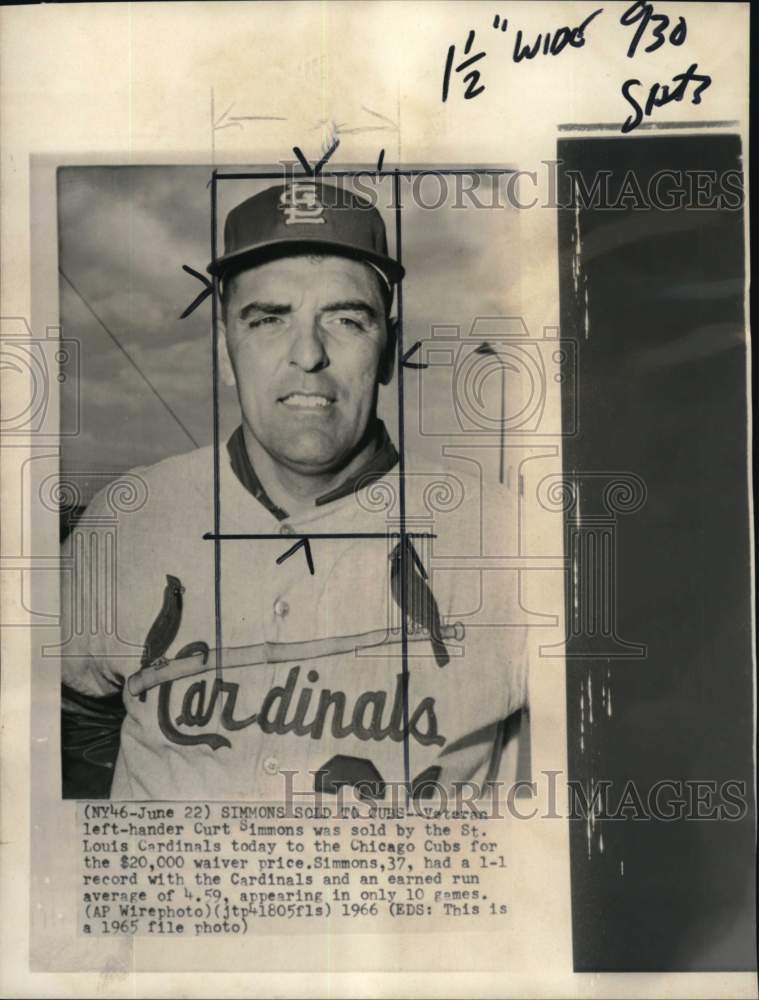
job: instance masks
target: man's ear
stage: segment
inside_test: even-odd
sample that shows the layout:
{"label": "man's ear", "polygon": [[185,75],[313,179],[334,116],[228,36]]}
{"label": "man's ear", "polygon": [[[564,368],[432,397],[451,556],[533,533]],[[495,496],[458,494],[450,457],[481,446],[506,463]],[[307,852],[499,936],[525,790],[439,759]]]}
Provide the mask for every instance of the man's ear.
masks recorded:
{"label": "man's ear", "polygon": [[397,326],[398,322],[396,318],[387,319],[387,333],[386,342],[380,362],[379,371],[379,383],[386,386],[391,380],[394,372],[397,343]]}
{"label": "man's ear", "polygon": [[218,318],[217,322],[218,338],[218,363],[223,383],[229,387],[236,387],[236,378],[231,358],[228,347],[226,327],[222,318]]}

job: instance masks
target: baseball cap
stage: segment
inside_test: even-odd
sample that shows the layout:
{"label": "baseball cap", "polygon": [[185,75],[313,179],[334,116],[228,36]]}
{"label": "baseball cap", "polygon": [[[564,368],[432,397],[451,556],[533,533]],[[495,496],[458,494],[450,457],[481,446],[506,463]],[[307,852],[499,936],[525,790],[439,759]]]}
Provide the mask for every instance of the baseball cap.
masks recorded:
{"label": "baseball cap", "polygon": [[386,281],[389,289],[404,276],[404,268],[388,254],[385,226],[379,211],[366,200],[347,190],[315,180],[301,179],[269,188],[245,200],[229,212],[224,226],[224,254],[208,265],[208,273],[221,278],[280,257],[306,253],[339,255],[363,261],[373,266]]}

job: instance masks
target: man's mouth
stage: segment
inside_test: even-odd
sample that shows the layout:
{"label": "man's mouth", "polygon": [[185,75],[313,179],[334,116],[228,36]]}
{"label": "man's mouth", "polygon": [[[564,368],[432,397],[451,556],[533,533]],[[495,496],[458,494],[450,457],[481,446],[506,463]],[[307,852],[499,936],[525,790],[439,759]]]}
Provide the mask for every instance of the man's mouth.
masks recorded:
{"label": "man's mouth", "polygon": [[327,409],[333,405],[335,401],[334,397],[324,395],[315,393],[291,393],[279,399],[282,404],[292,409],[309,410],[320,410]]}

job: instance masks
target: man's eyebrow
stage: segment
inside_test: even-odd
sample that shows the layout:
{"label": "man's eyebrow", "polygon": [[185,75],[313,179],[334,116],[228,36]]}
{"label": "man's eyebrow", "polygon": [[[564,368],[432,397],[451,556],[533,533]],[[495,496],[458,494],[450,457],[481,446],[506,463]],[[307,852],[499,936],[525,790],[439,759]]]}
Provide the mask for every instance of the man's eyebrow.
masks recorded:
{"label": "man's eyebrow", "polygon": [[239,313],[239,319],[244,320],[254,312],[259,312],[271,315],[284,315],[288,314],[293,310],[290,305],[279,303],[272,303],[260,301],[253,301],[243,306]]}
{"label": "man's eyebrow", "polygon": [[364,300],[343,300],[334,302],[328,304],[321,309],[322,312],[355,311],[364,313],[370,319],[376,322],[378,314],[376,309],[370,304]]}

